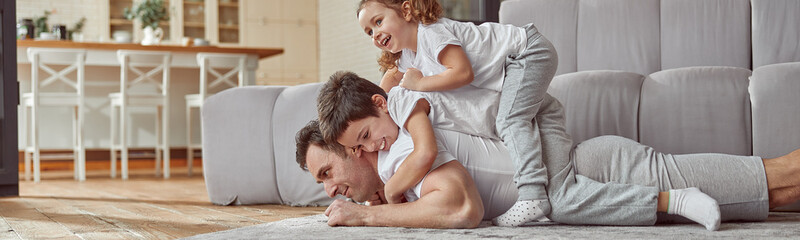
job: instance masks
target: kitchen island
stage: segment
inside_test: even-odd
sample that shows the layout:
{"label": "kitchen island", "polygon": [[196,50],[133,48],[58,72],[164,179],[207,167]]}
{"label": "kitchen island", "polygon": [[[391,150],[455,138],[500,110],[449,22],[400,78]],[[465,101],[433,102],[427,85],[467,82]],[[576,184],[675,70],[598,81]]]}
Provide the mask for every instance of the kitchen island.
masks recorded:
{"label": "kitchen island", "polygon": [[[262,48],[162,45],[145,46],[138,44],[31,40],[17,40],[18,80],[20,84],[20,94],[30,92],[31,74],[31,66],[27,54],[27,49],[32,47],[41,48],[67,48],[87,50],[85,82],[87,112],[86,117],[85,143],[88,150],[108,150],[110,146],[110,103],[107,94],[119,91],[120,65],[116,54],[117,50],[165,51],[172,53],[172,63],[170,77],[170,126],[170,146],[182,150],[186,145],[185,115],[185,95],[198,93],[199,89],[199,66],[195,56],[200,52],[223,53],[242,53],[248,55],[245,76],[246,85],[255,85],[255,74],[259,60],[283,53],[283,48]],[[70,108],[42,108],[40,130],[44,134],[39,143],[43,149],[71,149],[71,132]],[[128,142],[132,148],[150,148],[155,141],[154,110],[145,108],[141,110],[132,107],[130,131]],[[196,125],[193,142],[200,142],[200,127]],[[25,138],[20,130],[20,149]],[[19,127],[26,126],[21,121]],[[195,120],[200,116],[193,116]],[[49,77],[46,73],[43,77]]]}

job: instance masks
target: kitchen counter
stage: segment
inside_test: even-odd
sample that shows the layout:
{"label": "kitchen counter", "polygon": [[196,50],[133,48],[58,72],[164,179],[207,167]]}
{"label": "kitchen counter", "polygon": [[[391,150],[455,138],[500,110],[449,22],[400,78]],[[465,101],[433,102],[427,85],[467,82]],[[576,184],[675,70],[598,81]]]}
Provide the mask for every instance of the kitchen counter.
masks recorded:
{"label": "kitchen counter", "polygon": [[159,51],[182,52],[193,53],[202,52],[225,53],[241,53],[257,55],[259,59],[283,53],[283,49],[277,48],[255,48],[233,47],[201,46],[162,45],[156,45],[144,46],[139,44],[127,43],[111,43],[89,42],[85,42],[38,40],[17,40],[17,47],[35,47],[58,48],[75,48],[101,50],[136,50]]}

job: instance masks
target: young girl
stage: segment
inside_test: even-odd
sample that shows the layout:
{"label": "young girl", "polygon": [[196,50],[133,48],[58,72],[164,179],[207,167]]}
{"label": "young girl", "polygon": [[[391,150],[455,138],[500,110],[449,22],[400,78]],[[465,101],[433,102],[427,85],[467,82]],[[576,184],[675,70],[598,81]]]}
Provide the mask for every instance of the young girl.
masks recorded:
{"label": "young girl", "polygon": [[[501,92],[499,99],[488,97],[485,101],[497,102],[499,106],[496,120],[494,128],[506,146],[513,160],[516,172],[514,180],[519,191],[518,201],[504,214],[492,220],[497,226],[516,226],[535,221],[544,221],[551,208],[547,195],[548,175],[542,159],[556,158],[565,154],[553,155],[542,150],[542,143],[548,141],[548,136],[566,137],[563,126],[556,124],[537,123],[535,118],[545,98],[553,98],[545,93],[557,69],[557,57],[554,47],[532,24],[521,27],[492,23],[477,25],[441,18],[442,8],[436,0],[361,0],[358,11],[358,20],[365,33],[371,37],[375,46],[383,50],[379,63],[382,71],[386,71],[380,86],[387,90],[396,85],[419,91],[446,91],[469,85]],[[463,116],[454,111],[451,116],[470,120],[470,116]],[[478,98],[487,96],[464,96],[472,98]],[[487,134],[465,132],[474,135]],[[430,169],[417,169],[424,172]]]}

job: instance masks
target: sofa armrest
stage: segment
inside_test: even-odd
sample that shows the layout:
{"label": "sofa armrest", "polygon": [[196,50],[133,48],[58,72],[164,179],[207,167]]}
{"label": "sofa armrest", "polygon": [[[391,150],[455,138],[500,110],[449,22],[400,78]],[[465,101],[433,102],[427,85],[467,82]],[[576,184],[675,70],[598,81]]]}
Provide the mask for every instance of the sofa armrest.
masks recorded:
{"label": "sofa armrest", "polygon": [[251,86],[229,89],[216,94],[205,101],[202,110],[203,170],[207,190],[211,202],[218,205],[229,205],[281,203],[281,199],[279,195],[275,171],[272,136],[272,115],[276,100],[286,86]]}

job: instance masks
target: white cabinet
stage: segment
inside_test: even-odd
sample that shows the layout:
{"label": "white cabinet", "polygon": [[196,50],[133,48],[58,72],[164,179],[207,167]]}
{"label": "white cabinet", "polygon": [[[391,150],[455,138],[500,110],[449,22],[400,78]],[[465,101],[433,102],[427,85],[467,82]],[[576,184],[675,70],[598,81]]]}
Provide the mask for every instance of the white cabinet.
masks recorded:
{"label": "white cabinet", "polygon": [[[162,23],[166,38],[163,44],[180,44],[183,37],[198,38],[206,38],[212,45],[229,46],[262,47],[272,47],[285,49],[283,54],[261,60],[256,75],[256,83],[260,85],[293,85],[319,81],[318,74],[318,0],[167,0],[170,13],[170,20]],[[142,0],[102,0],[108,3],[108,26],[103,34],[110,40],[114,30],[132,31],[135,41],[141,41],[141,27],[136,23],[126,20],[122,16],[122,9]]]}
{"label": "white cabinet", "polygon": [[214,45],[240,45],[242,37],[242,22],[244,22],[243,10],[246,6],[240,0],[182,0],[173,5],[175,22],[175,26],[179,26],[174,33],[178,36],[193,38],[204,38]]}
{"label": "white cabinet", "polygon": [[[238,0],[165,0],[171,20],[162,22],[158,25],[164,30],[164,38],[162,42],[166,44],[180,44],[183,37],[196,38],[205,38],[213,45],[229,45],[240,46],[243,38],[242,23],[246,21],[243,14],[246,4]],[[133,4],[143,1],[141,0],[105,0],[107,13],[107,23],[101,23],[110,26],[101,32],[103,39],[113,40],[113,32],[119,30],[131,32],[134,42],[142,40],[142,32],[140,23],[125,19],[122,13],[124,8],[131,8]]]}

